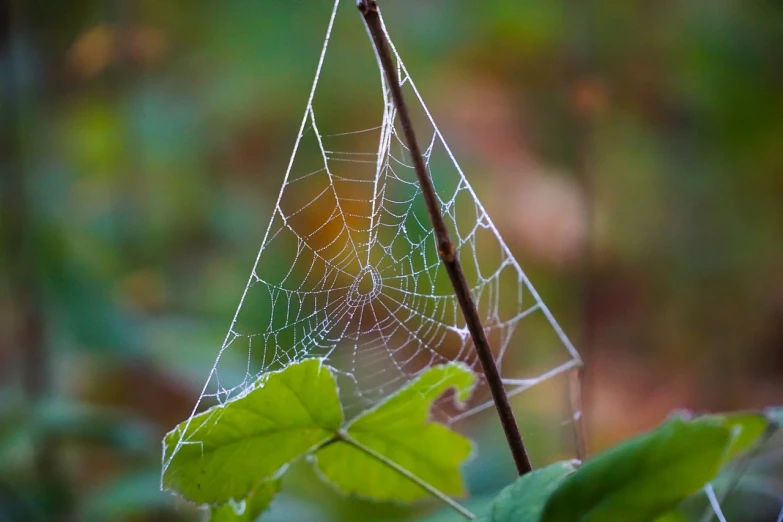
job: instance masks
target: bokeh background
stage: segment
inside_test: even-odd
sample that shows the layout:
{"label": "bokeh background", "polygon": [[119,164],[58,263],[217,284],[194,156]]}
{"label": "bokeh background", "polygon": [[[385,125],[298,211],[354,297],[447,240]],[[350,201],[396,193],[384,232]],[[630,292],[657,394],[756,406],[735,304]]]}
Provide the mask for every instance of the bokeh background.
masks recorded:
{"label": "bokeh background", "polygon": [[[0,430],[0,521],[199,520],[200,513],[159,490],[161,436],[191,413],[241,295],[271,213],[300,122],[331,8],[332,0],[73,0],[0,2]],[[587,362],[583,395],[590,450],[596,451],[655,424],[677,407],[706,411],[751,408],[783,403],[783,10],[773,0],[681,0],[677,2],[398,0],[382,4],[388,27],[435,118],[506,241]],[[318,482],[304,464],[294,467],[267,520],[316,521],[412,520],[424,517],[435,503],[406,508],[341,498]],[[479,442],[480,452],[465,471],[477,504],[514,478],[505,443],[491,414],[465,428]],[[545,421],[564,418],[557,399],[516,404],[524,434],[533,448],[552,445]],[[741,520],[765,520],[780,508],[762,494],[735,512]],[[783,497],[774,451],[758,458],[768,473],[764,485]],[[335,90],[334,107],[351,107],[350,91]],[[339,110],[345,128],[353,126],[351,110]],[[369,85],[368,71],[344,69]],[[341,16],[351,16],[352,2],[345,0]],[[533,453],[539,464],[553,456]]]}

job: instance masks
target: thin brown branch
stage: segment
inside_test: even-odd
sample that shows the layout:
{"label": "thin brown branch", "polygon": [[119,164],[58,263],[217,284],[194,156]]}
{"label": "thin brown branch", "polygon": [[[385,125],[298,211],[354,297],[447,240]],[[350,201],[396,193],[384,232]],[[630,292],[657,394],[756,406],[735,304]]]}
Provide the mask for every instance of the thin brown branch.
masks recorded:
{"label": "thin brown branch", "polygon": [[380,19],[377,4],[374,0],[359,0],[358,5],[371,35],[389,86],[433,227],[439,255],[444,264],[467,325],[489,387],[519,474],[522,475],[531,471],[532,467],[490,347],[465,275],[441,212],[433,184],[429,176],[402,91],[397,72]]}

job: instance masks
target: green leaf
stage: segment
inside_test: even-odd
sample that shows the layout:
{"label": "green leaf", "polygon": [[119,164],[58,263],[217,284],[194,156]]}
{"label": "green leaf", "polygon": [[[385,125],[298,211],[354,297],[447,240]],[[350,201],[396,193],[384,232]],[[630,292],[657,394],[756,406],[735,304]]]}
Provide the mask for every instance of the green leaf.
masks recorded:
{"label": "green leaf", "polygon": [[164,442],[164,459],[163,486],[179,493],[196,503],[220,504],[246,497],[255,485],[276,475],[283,467],[333,437],[344,419],[334,378],[320,359],[311,359],[289,365],[284,370],[263,375],[253,391],[223,405],[214,407],[182,423],[166,435]]}
{"label": "green leaf", "polygon": [[708,417],[689,421],[681,418],[671,419],[653,432],[632,439],[588,461],[563,481],[548,502],[542,517],[542,522],[648,522],[675,508],[689,495],[699,490],[719,472],[733,440],[731,430],[720,420]]}
{"label": "green leaf", "polygon": [[[495,501],[496,494],[484,493],[485,494],[472,495],[460,503],[465,509],[479,516],[479,520],[484,522],[486,515],[489,511],[491,504]],[[459,514],[451,507],[444,507],[433,512],[423,518],[417,519],[417,522],[464,522],[466,518]]]}
{"label": "green leaf", "polygon": [[575,461],[562,461],[526,474],[501,491],[492,504],[488,514],[480,519],[481,522],[538,522],[548,499],[562,481],[575,470]]}
{"label": "green leaf", "polygon": [[238,503],[232,501],[219,507],[214,507],[211,509],[210,522],[253,522],[257,520],[263,512],[267,510],[275,495],[279,492],[282,482],[281,478],[264,482],[255,487],[246,498]]}
{"label": "green leaf", "polygon": [[[468,400],[475,383],[475,374],[463,364],[452,363],[429,369],[406,387],[351,422],[345,430],[349,439],[380,454],[447,495],[462,496],[466,490],[458,466],[472,454],[472,444],[470,440],[440,424],[430,422],[429,413],[432,403],[449,388],[454,388],[460,401]],[[426,490],[401,474],[349,443],[341,441],[318,450],[315,455],[317,468],[324,477],[344,492],[380,500],[390,500],[408,502],[427,496]]]}
{"label": "green leaf", "polygon": [[714,416],[714,418],[721,420],[724,424],[733,434],[733,439],[726,455],[726,462],[732,460],[742,453],[754,447],[762,436],[766,431],[769,425],[769,420],[764,414],[752,412],[741,412],[741,413],[719,416]]}
{"label": "green leaf", "polygon": [[689,522],[690,519],[680,510],[673,510],[667,512],[661,516],[655,519],[655,522]]}

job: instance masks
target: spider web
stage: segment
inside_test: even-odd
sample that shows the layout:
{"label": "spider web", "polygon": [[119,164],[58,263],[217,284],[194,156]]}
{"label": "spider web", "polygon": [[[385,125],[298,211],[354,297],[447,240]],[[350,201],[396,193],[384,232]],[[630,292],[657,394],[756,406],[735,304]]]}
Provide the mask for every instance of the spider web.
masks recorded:
{"label": "spider web", "polygon": [[[430,366],[458,360],[467,364],[480,378],[473,397],[464,409],[456,409],[446,396],[434,406],[437,419],[449,425],[493,406],[473,345],[449,281],[436,250],[431,224],[406,145],[402,139],[389,89],[372,45],[359,46],[357,11],[349,1],[345,8],[354,16],[338,16],[340,0],[335,0],[306,108],[269,225],[232,323],[192,414],[211,404],[222,404],[250,390],[263,374],[307,358],[322,357],[337,375],[347,415],[362,412],[405,385]],[[384,25],[383,29],[397,62],[399,76],[450,235],[455,244],[507,392],[512,397],[581,365],[581,359],[501,237],[449,148],[401,59]],[[707,511],[702,520],[726,520],[721,507],[728,493],[717,494],[710,484],[704,490]],[[380,74],[380,89],[355,82],[363,68]],[[335,93],[346,89],[356,96],[356,107],[334,107]],[[366,122],[359,130],[338,128],[334,122],[344,120],[349,109],[353,120]],[[382,103],[374,111],[361,93],[371,92]],[[783,504],[782,494],[772,489],[763,493]],[[329,45],[338,57],[326,68]],[[761,463],[780,462],[769,454]],[[234,370],[241,359],[244,372]],[[776,522],[783,522],[781,507]],[[196,441],[179,440],[178,446]],[[583,412],[574,411],[572,422]]]}
{"label": "spider web", "polygon": [[[378,63],[372,44],[354,34],[363,26],[354,5],[347,5],[353,16],[338,16],[340,1],[335,1],[304,115],[278,198],[250,277],[233,320],[193,414],[204,404],[223,404],[251,388],[260,375],[307,358],[322,357],[337,375],[342,400],[349,417],[367,409],[403,386],[432,365],[461,360],[477,373],[479,382],[471,402],[459,410],[445,398],[435,405],[435,416],[449,424],[492,406],[475,350],[445,270],[437,254],[432,228],[387,84]],[[581,364],[579,355],[554,319],[503,240],[443,138],[403,62],[389,38],[400,77],[443,214],[460,257],[507,392],[512,396]],[[347,89],[356,94],[354,107],[334,106],[335,93]],[[339,128],[348,110],[360,130]],[[357,80],[364,69],[373,70],[372,85]],[[245,369],[243,376],[232,370],[240,359]],[[341,39],[335,25],[346,34]]]}

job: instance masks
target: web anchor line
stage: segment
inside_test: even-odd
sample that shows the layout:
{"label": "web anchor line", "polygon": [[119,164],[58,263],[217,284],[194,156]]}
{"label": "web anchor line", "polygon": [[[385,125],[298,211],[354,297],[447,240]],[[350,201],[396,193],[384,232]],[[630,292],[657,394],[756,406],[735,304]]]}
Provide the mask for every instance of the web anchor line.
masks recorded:
{"label": "web anchor line", "polygon": [[439,256],[444,264],[472,339],[514,460],[519,474],[523,475],[532,471],[532,466],[487,338],[458,255],[440,210],[437,196],[423,157],[403,95],[395,64],[388,46],[377,6],[376,0],[358,0],[358,6],[370,33],[380,62],[385,74],[405,137],[422,193],[433,227]]}

